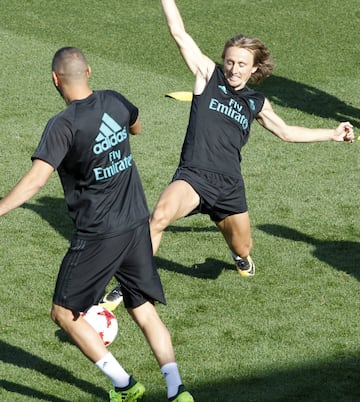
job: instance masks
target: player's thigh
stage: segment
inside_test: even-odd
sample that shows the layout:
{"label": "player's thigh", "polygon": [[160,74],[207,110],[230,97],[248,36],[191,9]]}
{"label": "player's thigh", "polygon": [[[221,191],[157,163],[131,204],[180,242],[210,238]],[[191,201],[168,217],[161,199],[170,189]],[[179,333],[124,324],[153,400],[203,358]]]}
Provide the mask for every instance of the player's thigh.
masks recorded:
{"label": "player's thigh", "polygon": [[53,303],[75,311],[84,311],[92,305],[97,303],[102,295],[106,286],[116,271],[117,265],[121,263],[128,241],[129,233],[124,234],[103,239],[82,239],[76,237],[72,239],[69,249],[64,257],[60,267],[55,287],[53,298]]}
{"label": "player's thigh", "polygon": [[200,204],[200,198],[199,196],[190,184],[183,180],[176,180],[169,185],[162,193],[155,207],[152,217],[153,220],[164,219],[170,223],[178,219],[187,215],[195,209]]}
{"label": "player's thigh", "polygon": [[230,247],[235,248],[243,246],[250,247],[252,242],[251,237],[251,233],[250,220],[248,212],[231,215],[227,217],[221,221],[216,223],[218,227],[221,231],[225,239]]}

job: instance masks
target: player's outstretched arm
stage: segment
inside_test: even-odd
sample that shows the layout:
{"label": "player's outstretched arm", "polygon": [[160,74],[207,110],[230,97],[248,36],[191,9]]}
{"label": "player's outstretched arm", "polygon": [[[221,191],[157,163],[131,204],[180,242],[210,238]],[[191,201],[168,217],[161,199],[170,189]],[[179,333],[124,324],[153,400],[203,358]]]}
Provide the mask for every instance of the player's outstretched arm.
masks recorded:
{"label": "player's outstretched arm", "polygon": [[212,60],[205,56],[190,35],[186,32],[183,21],[178,8],[174,0],[161,0],[163,10],[170,33],[173,39],[174,39],[185,62],[193,74],[196,75],[200,74],[205,78],[212,74],[215,64]]}
{"label": "player's outstretched arm", "polygon": [[49,164],[41,160],[35,159],[31,168],[4,198],[0,200],[0,216],[4,215],[14,209],[20,206],[35,195],[47,182],[54,171],[54,168]]}
{"label": "player's outstretched arm", "polygon": [[284,141],[289,142],[317,142],[324,141],[353,142],[354,138],[353,126],[348,122],[342,122],[334,129],[315,129],[297,126],[291,126],[286,124],[283,119],[278,116],[273,110],[269,101],[266,98],[263,108],[257,117],[257,121],[265,128]]}

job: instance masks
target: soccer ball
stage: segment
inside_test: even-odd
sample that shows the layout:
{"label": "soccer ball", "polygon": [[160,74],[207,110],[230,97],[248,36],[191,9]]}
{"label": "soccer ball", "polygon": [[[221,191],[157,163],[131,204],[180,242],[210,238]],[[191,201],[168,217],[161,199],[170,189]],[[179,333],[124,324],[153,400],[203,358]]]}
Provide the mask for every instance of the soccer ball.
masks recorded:
{"label": "soccer ball", "polygon": [[110,345],[114,340],[117,334],[118,330],[118,322],[114,313],[110,311],[104,307],[98,305],[94,305],[85,312],[80,313],[84,318],[95,330],[99,335],[103,341],[105,346]]}

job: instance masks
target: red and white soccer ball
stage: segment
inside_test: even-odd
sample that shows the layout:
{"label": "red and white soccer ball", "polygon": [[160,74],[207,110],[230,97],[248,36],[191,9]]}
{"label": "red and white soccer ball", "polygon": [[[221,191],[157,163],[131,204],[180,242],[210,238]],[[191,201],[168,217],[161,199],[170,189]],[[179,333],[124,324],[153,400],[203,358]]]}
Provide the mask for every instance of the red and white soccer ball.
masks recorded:
{"label": "red and white soccer ball", "polygon": [[113,342],[116,337],[118,330],[118,322],[116,317],[114,313],[103,307],[97,305],[93,305],[92,307],[85,312],[81,313],[85,320],[93,327],[103,340],[105,346],[109,345]]}

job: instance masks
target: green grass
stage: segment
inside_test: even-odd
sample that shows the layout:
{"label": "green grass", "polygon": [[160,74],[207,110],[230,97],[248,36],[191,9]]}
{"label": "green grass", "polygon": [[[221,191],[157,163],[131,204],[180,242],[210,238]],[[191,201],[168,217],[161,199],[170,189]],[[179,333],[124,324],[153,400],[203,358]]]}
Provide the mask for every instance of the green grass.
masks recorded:
{"label": "green grass", "polygon": [[[183,379],[193,393],[197,402],[258,402],[262,401],[353,402],[360,400],[359,296],[360,264],[359,186],[360,143],[285,144],[270,135],[255,123],[249,143],[243,151],[243,169],[253,230],[254,245],[253,256],[257,266],[257,276],[246,281],[235,274],[224,240],[206,216],[196,216],[175,222],[166,232],[156,259],[167,296],[168,306],[159,306],[159,312],[171,331]],[[169,100],[163,94],[178,90],[191,90],[193,82],[168,34],[158,1],[141,0],[132,2],[108,0],[100,2],[2,0],[0,22],[0,131],[2,138],[0,157],[2,172],[0,195],[4,195],[30,166],[30,157],[37,144],[46,121],[64,106],[51,84],[50,67],[52,55],[60,46],[73,45],[83,48],[93,69],[92,87],[118,89],[140,107],[144,134],[132,139],[133,152],[141,173],[150,209],[171,178],[177,164],[188,117],[189,104]],[[257,0],[253,2],[238,0],[178,0],[187,28],[208,55],[219,61],[224,40],[229,36],[241,32],[260,37],[272,51],[277,65],[273,76],[260,85],[278,113],[289,123],[315,127],[333,127],[339,120],[350,119],[359,136],[360,120],[359,30],[360,10],[357,0],[334,1]],[[50,320],[51,297],[58,268],[73,231],[67,216],[58,179],[55,174],[47,185],[33,200],[0,220],[0,295],[0,400],[7,402],[28,401],[77,402],[106,400],[110,383],[67,339]],[[148,389],[146,401],[166,401],[163,379],[139,330],[120,306],[118,313],[120,332],[110,349],[126,368],[142,381]]]}

